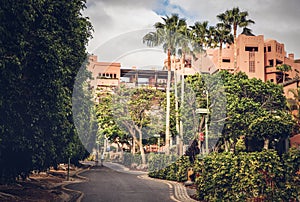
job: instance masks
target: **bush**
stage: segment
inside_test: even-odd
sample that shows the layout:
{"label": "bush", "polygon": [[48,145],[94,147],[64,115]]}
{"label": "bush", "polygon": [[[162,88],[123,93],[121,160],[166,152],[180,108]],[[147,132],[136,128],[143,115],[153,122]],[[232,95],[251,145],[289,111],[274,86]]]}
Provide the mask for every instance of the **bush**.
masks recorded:
{"label": "bush", "polygon": [[[186,181],[187,179],[187,169],[192,166],[192,165],[189,160],[189,157],[187,156],[181,156],[177,161],[170,164],[164,168],[156,169],[152,170],[149,172],[149,176],[154,178],[165,179],[175,181],[181,181],[179,182]],[[163,158],[172,159],[172,157],[164,155]],[[164,161],[168,161],[165,159],[164,159]]]}
{"label": "bush", "polygon": [[197,193],[199,200],[212,201],[241,201],[254,200],[260,198],[269,201],[287,201],[295,199],[299,193],[299,179],[296,174],[296,172],[299,168],[299,152],[296,154],[287,153],[282,159],[275,151],[267,150],[263,150],[265,151],[248,153],[242,152],[238,154],[228,153],[213,153],[203,158],[196,161],[195,170],[197,171],[196,176]]}
{"label": "bush", "polygon": [[147,160],[148,164],[149,172],[157,171],[166,167],[176,160],[177,156],[173,155],[160,154],[156,153],[151,153],[147,155]]}
{"label": "bush", "polygon": [[123,157],[123,165],[125,165],[127,167],[131,167],[132,164],[140,165],[142,161],[141,156],[142,155],[136,154],[135,154],[124,152]]}

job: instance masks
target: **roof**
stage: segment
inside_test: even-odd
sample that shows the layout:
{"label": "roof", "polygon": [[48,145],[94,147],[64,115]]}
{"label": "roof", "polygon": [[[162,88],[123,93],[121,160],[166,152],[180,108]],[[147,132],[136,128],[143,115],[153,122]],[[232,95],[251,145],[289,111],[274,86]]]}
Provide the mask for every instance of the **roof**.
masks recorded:
{"label": "roof", "polygon": [[295,143],[300,145],[300,134],[296,134],[298,135],[294,135],[294,136],[290,138],[291,145],[295,144]]}

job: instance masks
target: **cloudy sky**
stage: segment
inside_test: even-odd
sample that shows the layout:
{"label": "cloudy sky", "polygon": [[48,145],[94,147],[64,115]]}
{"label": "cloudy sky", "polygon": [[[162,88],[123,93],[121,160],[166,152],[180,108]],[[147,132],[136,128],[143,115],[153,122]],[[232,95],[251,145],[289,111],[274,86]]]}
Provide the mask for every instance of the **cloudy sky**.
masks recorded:
{"label": "cloudy sky", "polygon": [[185,18],[189,25],[193,25],[195,21],[209,21],[210,25],[215,25],[217,21],[216,15],[222,13],[226,10],[238,6],[242,11],[246,10],[249,14],[249,18],[255,21],[255,24],[250,26],[255,35],[264,35],[266,39],[271,38],[275,39],[279,42],[285,44],[285,48],[288,53],[293,52],[296,58],[300,57],[300,4],[299,0],[253,0],[249,1],[243,0],[87,0],[87,8],[84,12],[85,16],[89,17],[94,29],[93,37],[88,46],[88,52],[98,55],[98,60],[111,62],[114,61],[121,62],[123,67],[129,67],[133,66],[142,67],[151,66],[156,67],[160,67],[165,56],[161,49],[157,48],[148,48],[142,42],[142,37],[153,28],[155,22],[161,21],[161,16],[178,13],[180,17]]}

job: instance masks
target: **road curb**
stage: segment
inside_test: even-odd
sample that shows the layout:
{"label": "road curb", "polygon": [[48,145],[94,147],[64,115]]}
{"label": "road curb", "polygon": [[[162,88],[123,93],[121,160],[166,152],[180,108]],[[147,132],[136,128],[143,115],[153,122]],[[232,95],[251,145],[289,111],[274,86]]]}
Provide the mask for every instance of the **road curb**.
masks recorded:
{"label": "road curb", "polygon": [[78,196],[72,196],[70,200],[72,202],[81,202],[82,199],[84,195],[84,193],[80,191],[67,188],[65,186],[72,184],[85,182],[89,180],[89,179],[83,176],[80,176],[80,174],[89,170],[90,170],[91,166],[89,166],[89,167],[82,170],[77,171],[73,176],[75,176],[80,179],[82,180],[80,181],[65,181],[65,183],[64,184],[60,186],[62,190],[69,192],[74,192],[78,194]]}
{"label": "road curb", "polygon": [[178,182],[166,180],[159,179],[153,178],[151,178],[147,175],[139,175],[138,178],[147,180],[151,180],[164,183],[168,185],[169,187],[169,191],[170,197],[173,201],[180,202],[196,202],[196,200],[192,199],[188,194],[185,186],[182,184]]}

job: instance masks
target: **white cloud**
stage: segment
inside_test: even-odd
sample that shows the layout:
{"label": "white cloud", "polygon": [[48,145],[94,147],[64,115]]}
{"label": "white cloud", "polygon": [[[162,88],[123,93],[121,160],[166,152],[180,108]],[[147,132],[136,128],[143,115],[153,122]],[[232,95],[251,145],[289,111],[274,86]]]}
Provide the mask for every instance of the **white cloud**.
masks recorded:
{"label": "white cloud", "polygon": [[[89,16],[95,31],[94,38],[89,42],[88,51],[99,55],[99,60],[112,60],[119,58],[121,63],[127,66],[134,65],[138,66],[137,63],[141,66],[146,66],[149,64],[159,62],[152,62],[157,58],[161,61],[162,56],[158,58],[157,52],[146,50],[146,47],[141,43],[142,36],[147,32],[143,29],[152,28],[154,23],[161,20],[159,14],[164,15],[174,13],[179,13],[179,16],[187,19],[188,24],[191,25],[196,21],[208,20],[213,26],[217,21],[216,15],[234,7],[239,6],[241,10],[247,10],[249,13],[249,18],[253,19],[256,23],[250,27],[256,35],[263,34],[267,38],[273,38],[280,42],[285,44],[285,47],[288,52],[294,52],[296,57],[300,57],[300,47],[299,32],[300,30],[298,20],[300,16],[298,0],[291,0],[287,1],[281,0],[254,0],[250,1],[222,0],[207,1],[205,0],[149,0],[145,1],[135,0],[87,0],[87,9],[84,11],[84,15]],[[139,50],[146,51],[145,57],[142,59],[142,54],[135,52],[137,60],[132,55],[135,50]],[[120,58],[128,53],[128,56]],[[154,54],[152,57],[150,51]],[[145,61],[144,65],[141,62]]]}

